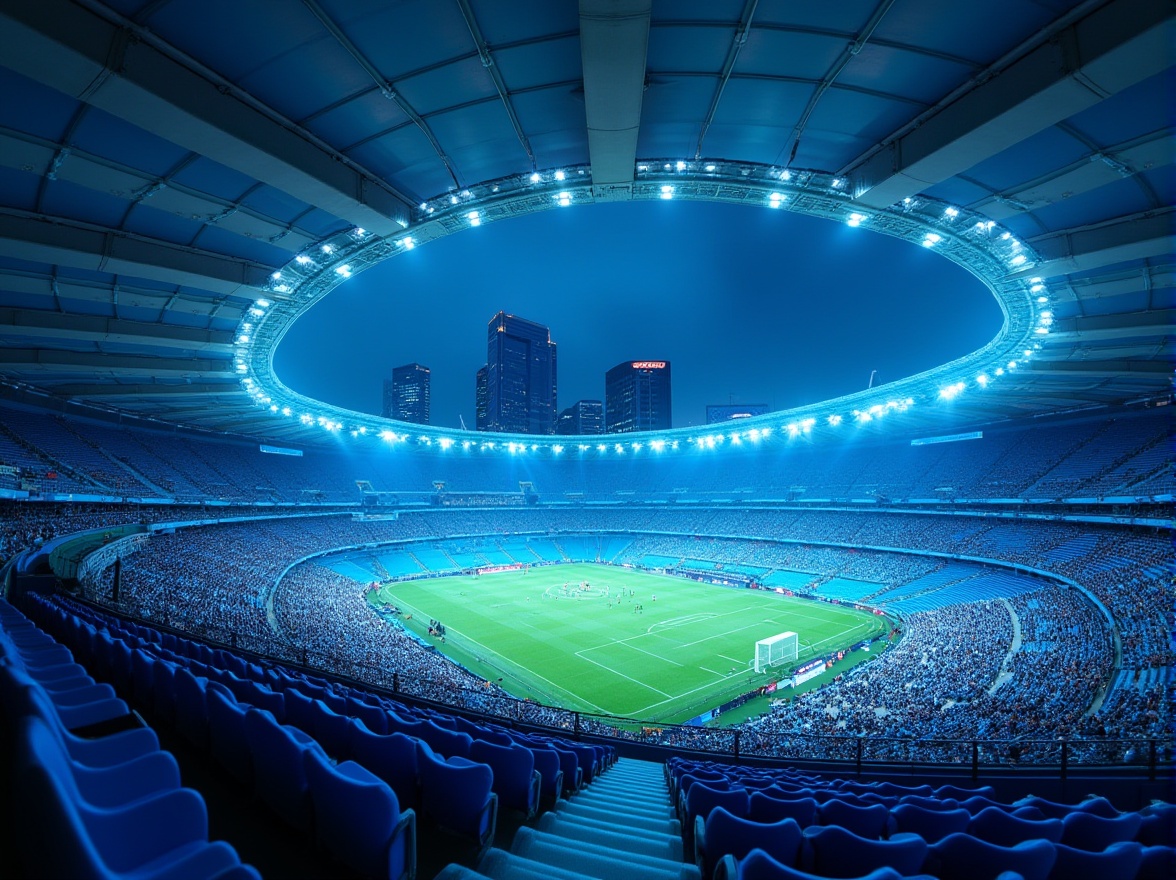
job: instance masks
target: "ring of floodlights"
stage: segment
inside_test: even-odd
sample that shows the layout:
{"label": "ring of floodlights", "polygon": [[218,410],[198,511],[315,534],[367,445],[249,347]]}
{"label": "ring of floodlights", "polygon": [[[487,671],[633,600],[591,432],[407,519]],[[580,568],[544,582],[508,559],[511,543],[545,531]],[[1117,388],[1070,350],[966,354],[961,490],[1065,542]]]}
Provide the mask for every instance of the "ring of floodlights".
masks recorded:
{"label": "ring of floodlights", "polygon": [[[402,234],[379,238],[359,228],[336,234],[301,253],[271,276],[265,295],[247,311],[235,334],[234,365],[244,389],[260,407],[279,419],[355,438],[421,446],[557,454],[572,449],[600,455],[710,447],[779,435],[806,435],[852,422],[867,423],[920,406],[936,405],[1001,381],[1032,358],[1054,320],[1043,280],[1027,276],[1038,256],[994,220],[921,195],[877,211],[855,203],[849,181],[819,172],[787,170],[739,162],[658,160],[638,163],[633,184],[615,193],[607,187],[593,187],[588,167],[574,167],[505,178],[451,192],[420,204]],[[791,211],[847,223],[923,245],[968,270],[990,289],[1003,312],[1003,325],[993,340],[974,352],[930,370],[860,392],[740,421],[737,432],[706,433],[695,427],[608,437],[542,437],[433,428],[386,419],[313,400],[286,387],[273,372],[273,354],[293,323],[334,288],[361,271],[435,239],[493,221],[551,209],[621,199],[636,201],[683,199],[713,201]]]}

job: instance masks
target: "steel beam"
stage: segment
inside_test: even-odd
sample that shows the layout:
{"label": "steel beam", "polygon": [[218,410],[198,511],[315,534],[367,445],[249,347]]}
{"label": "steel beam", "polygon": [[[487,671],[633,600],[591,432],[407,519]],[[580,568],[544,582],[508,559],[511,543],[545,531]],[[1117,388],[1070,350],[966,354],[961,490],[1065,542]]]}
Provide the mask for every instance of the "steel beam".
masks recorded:
{"label": "steel beam", "polygon": [[6,4],[0,10],[0,56],[5,66],[166,139],[382,236],[398,233],[411,217],[410,205],[382,181],[321,144],[308,133],[262,108],[228,83],[217,81],[209,71],[198,71],[161,45],[67,0],[46,0],[42,2]]}
{"label": "steel beam", "polygon": [[1003,69],[986,72],[973,88],[941,107],[917,125],[848,166],[844,174],[852,180],[858,202],[873,208],[887,207],[962,172],[1041,131],[1169,67],[1170,49],[1176,38],[1168,4],[1147,0],[1112,0],[1067,27]]}
{"label": "steel beam", "polygon": [[1176,237],[1173,233],[1173,209],[1120,219],[1093,227],[1066,231],[1028,240],[1042,260],[1010,274],[1010,278],[1038,277],[1051,278],[1072,273],[1085,272],[1124,262],[1172,255],[1176,250]]}
{"label": "steel beam", "polygon": [[636,154],[646,73],[646,64],[652,0],[579,0],[580,37],[589,148],[594,193],[598,199],[624,200],[629,198],[635,170]]}

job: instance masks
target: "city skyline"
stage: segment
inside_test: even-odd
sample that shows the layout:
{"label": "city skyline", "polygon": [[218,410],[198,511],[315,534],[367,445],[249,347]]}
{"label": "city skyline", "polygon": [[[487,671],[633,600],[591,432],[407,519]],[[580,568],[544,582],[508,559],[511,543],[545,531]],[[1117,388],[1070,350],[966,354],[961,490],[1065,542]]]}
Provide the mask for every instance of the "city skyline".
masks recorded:
{"label": "city skyline", "polygon": [[708,403],[766,403],[774,411],[865,389],[874,369],[876,387],[982,348],[999,330],[1003,314],[990,292],[963,268],[918,245],[833,222],[782,211],[723,204],[660,202],[588,205],[487,224],[418,248],[350,279],[293,325],[274,355],[275,372],[295,391],[362,412],[380,412],[380,379],[392,363],[421,362],[432,366],[432,422],[437,427],[475,428],[474,373],[487,362],[481,344],[488,316],[500,309],[547,325],[560,344],[559,397],[566,400],[603,399],[603,373],[625,359],[652,356],[674,361],[676,426],[704,425]]}

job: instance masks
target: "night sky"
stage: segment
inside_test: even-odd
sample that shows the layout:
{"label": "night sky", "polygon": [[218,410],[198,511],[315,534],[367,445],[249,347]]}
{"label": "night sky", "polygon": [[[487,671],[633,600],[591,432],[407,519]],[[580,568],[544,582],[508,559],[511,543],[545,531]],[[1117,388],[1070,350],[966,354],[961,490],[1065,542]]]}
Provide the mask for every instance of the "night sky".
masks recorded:
{"label": "night sky", "polygon": [[548,325],[559,348],[559,408],[583,399],[603,399],[604,371],[627,359],[672,361],[674,427],[704,424],[706,404],[763,404],[782,409],[861,390],[876,369],[875,386],[917,373],[973,351],[992,339],[1001,327],[1001,312],[990,292],[968,272],[926,248],[858,228],[780,210],[681,200],[592,205],[552,210],[469,229],[404,253],[343,283],[293,326],[275,354],[275,371],[292,390],[347,408],[379,415],[383,380],[395,366],[416,361],[432,369],[432,425],[459,428],[459,413],[473,427],[475,372],[486,360],[486,324],[499,309]]}

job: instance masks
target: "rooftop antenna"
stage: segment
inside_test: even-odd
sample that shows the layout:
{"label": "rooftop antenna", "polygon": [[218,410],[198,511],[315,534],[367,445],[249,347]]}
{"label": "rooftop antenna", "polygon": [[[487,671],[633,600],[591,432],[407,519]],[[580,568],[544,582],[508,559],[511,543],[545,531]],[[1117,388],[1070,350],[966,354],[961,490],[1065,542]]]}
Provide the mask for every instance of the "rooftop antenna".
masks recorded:
{"label": "rooftop antenna", "polygon": [[874,379],[877,372],[876,369],[871,371],[869,382],[867,388],[871,390],[873,385]]}
{"label": "rooftop antenna", "polygon": [[463,416],[459,412],[459,421],[461,425],[461,428],[463,431],[468,430],[464,422]]}

